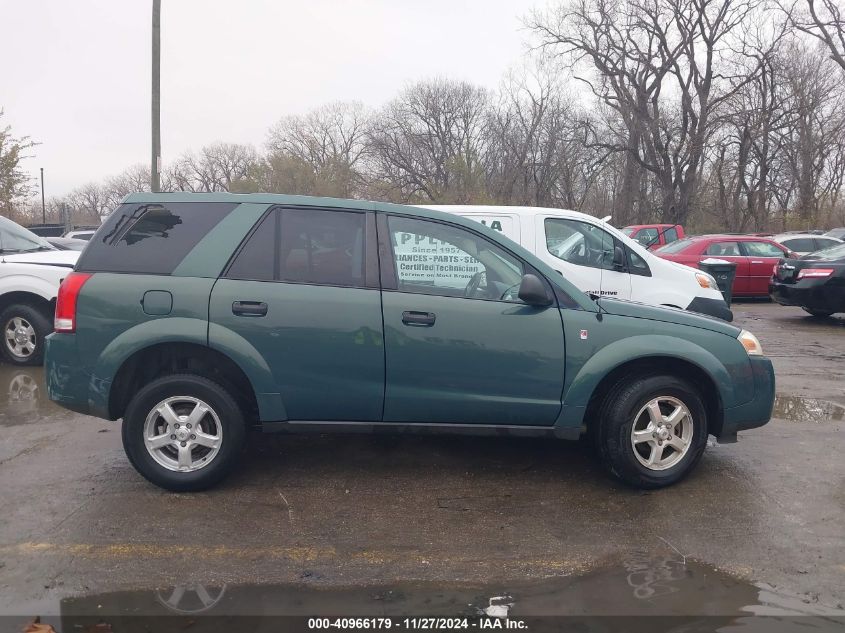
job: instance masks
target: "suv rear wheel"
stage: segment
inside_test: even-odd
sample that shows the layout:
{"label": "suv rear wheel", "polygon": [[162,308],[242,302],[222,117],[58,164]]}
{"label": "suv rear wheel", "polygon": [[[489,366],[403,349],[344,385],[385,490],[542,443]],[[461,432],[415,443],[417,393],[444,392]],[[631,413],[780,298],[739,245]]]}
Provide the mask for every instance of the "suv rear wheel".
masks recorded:
{"label": "suv rear wheel", "polygon": [[650,489],[671,485],[687,475],[700,458],[706,446],[707,434],[706,412],[698,392],[686,382],[670,376],[656,375],[620,381],[607,396],[600,412],[598,431],[595,436],[603,463],[612,474],[623,481],[636,487]]}
{"label": "suv rear wheel", "polygon": [[2,327],[2,343],[0,347],[3,358],[12,364],[19,365],[39,365],[43,362],[44,342],[45,337],[52,332],[52,325],[48,317],[40,310],[31,305],[24,303],[9,305],[0,315],[0,327]]}
{"label": "suv rear wheel", "polygon": [[133,398],[126,409],[122,429],[123,444],[128,458],[138,472],[152,483],[172,491],[196,491],[210,487],[227,475],[236,463],[244,444],[245,420],[235,400],[225,388],[210,380],[196,375],[180,374],[160,378],[144,386]]}

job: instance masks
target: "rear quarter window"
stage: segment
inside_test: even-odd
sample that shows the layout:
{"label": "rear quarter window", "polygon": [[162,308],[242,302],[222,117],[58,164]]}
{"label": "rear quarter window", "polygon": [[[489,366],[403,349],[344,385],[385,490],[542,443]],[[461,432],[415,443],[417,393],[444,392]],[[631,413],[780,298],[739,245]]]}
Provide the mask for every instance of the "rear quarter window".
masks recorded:
{"label": "rear quarter window", "polygon": [[117,209],[91,239],[88,246],[82,253],[76,270],[92,272],[113,272],[170,275],[193,248],[229,213],[234,209],[237,203],[212,203],[192,202],[186,203],[147,204],[124,204]]}

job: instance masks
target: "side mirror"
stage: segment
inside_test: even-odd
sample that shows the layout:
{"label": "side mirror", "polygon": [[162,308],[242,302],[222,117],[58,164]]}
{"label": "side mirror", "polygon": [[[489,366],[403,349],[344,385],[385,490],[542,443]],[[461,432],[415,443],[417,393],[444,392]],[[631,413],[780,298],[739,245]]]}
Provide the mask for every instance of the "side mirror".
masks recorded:
{"label": "side mirror", "polygon": [[552,299],[549,295],[546,285],[534,274],[528,273],[523,276],[519,287],[518,298],[526,304],[534,306],[547,306],[552,304]]}
{"label": "side mirror", "polygon": [[625,269],[625,256],[624,249],[620,246],[615,246],[613,260],[612,264],[615,269]]}

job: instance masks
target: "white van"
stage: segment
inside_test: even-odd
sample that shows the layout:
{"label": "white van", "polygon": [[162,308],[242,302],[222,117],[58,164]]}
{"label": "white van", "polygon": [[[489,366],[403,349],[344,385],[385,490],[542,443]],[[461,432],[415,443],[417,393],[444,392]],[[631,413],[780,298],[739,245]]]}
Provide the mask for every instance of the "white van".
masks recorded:
{"label": "white van", "polygon": [[600,219],[574,211],[546,208],[504,206],[442,205],[419,205],[472,219],[500,232],[540,258],[586,293],[632,300],[643,303],[681,308],[731,321],[732,316],[713,277],[699,270],[659,258],[638,243]]}

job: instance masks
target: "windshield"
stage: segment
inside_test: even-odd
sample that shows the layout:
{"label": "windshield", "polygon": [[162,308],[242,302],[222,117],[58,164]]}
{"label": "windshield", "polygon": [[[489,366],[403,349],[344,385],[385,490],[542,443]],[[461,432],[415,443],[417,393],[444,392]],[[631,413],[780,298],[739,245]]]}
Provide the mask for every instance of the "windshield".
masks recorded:
{"label": "windshield", "polygon": [[53,250],[53,248],[47,241],[9,219],[4,217],[0,216],[0,252],[5,253],[30,252],[40,250]]}
{"label": "windshield", "polygon": [[816,252],[801,258],[804,259],[823,260],[830,261],[845,258],[845,244],[839,244]]}
{"label": "windshield", "polygon": [[656,250],[655,252],[665,254],[669,254],[681,252],[691,244],[693,240],[684,238],[671,243]]}

